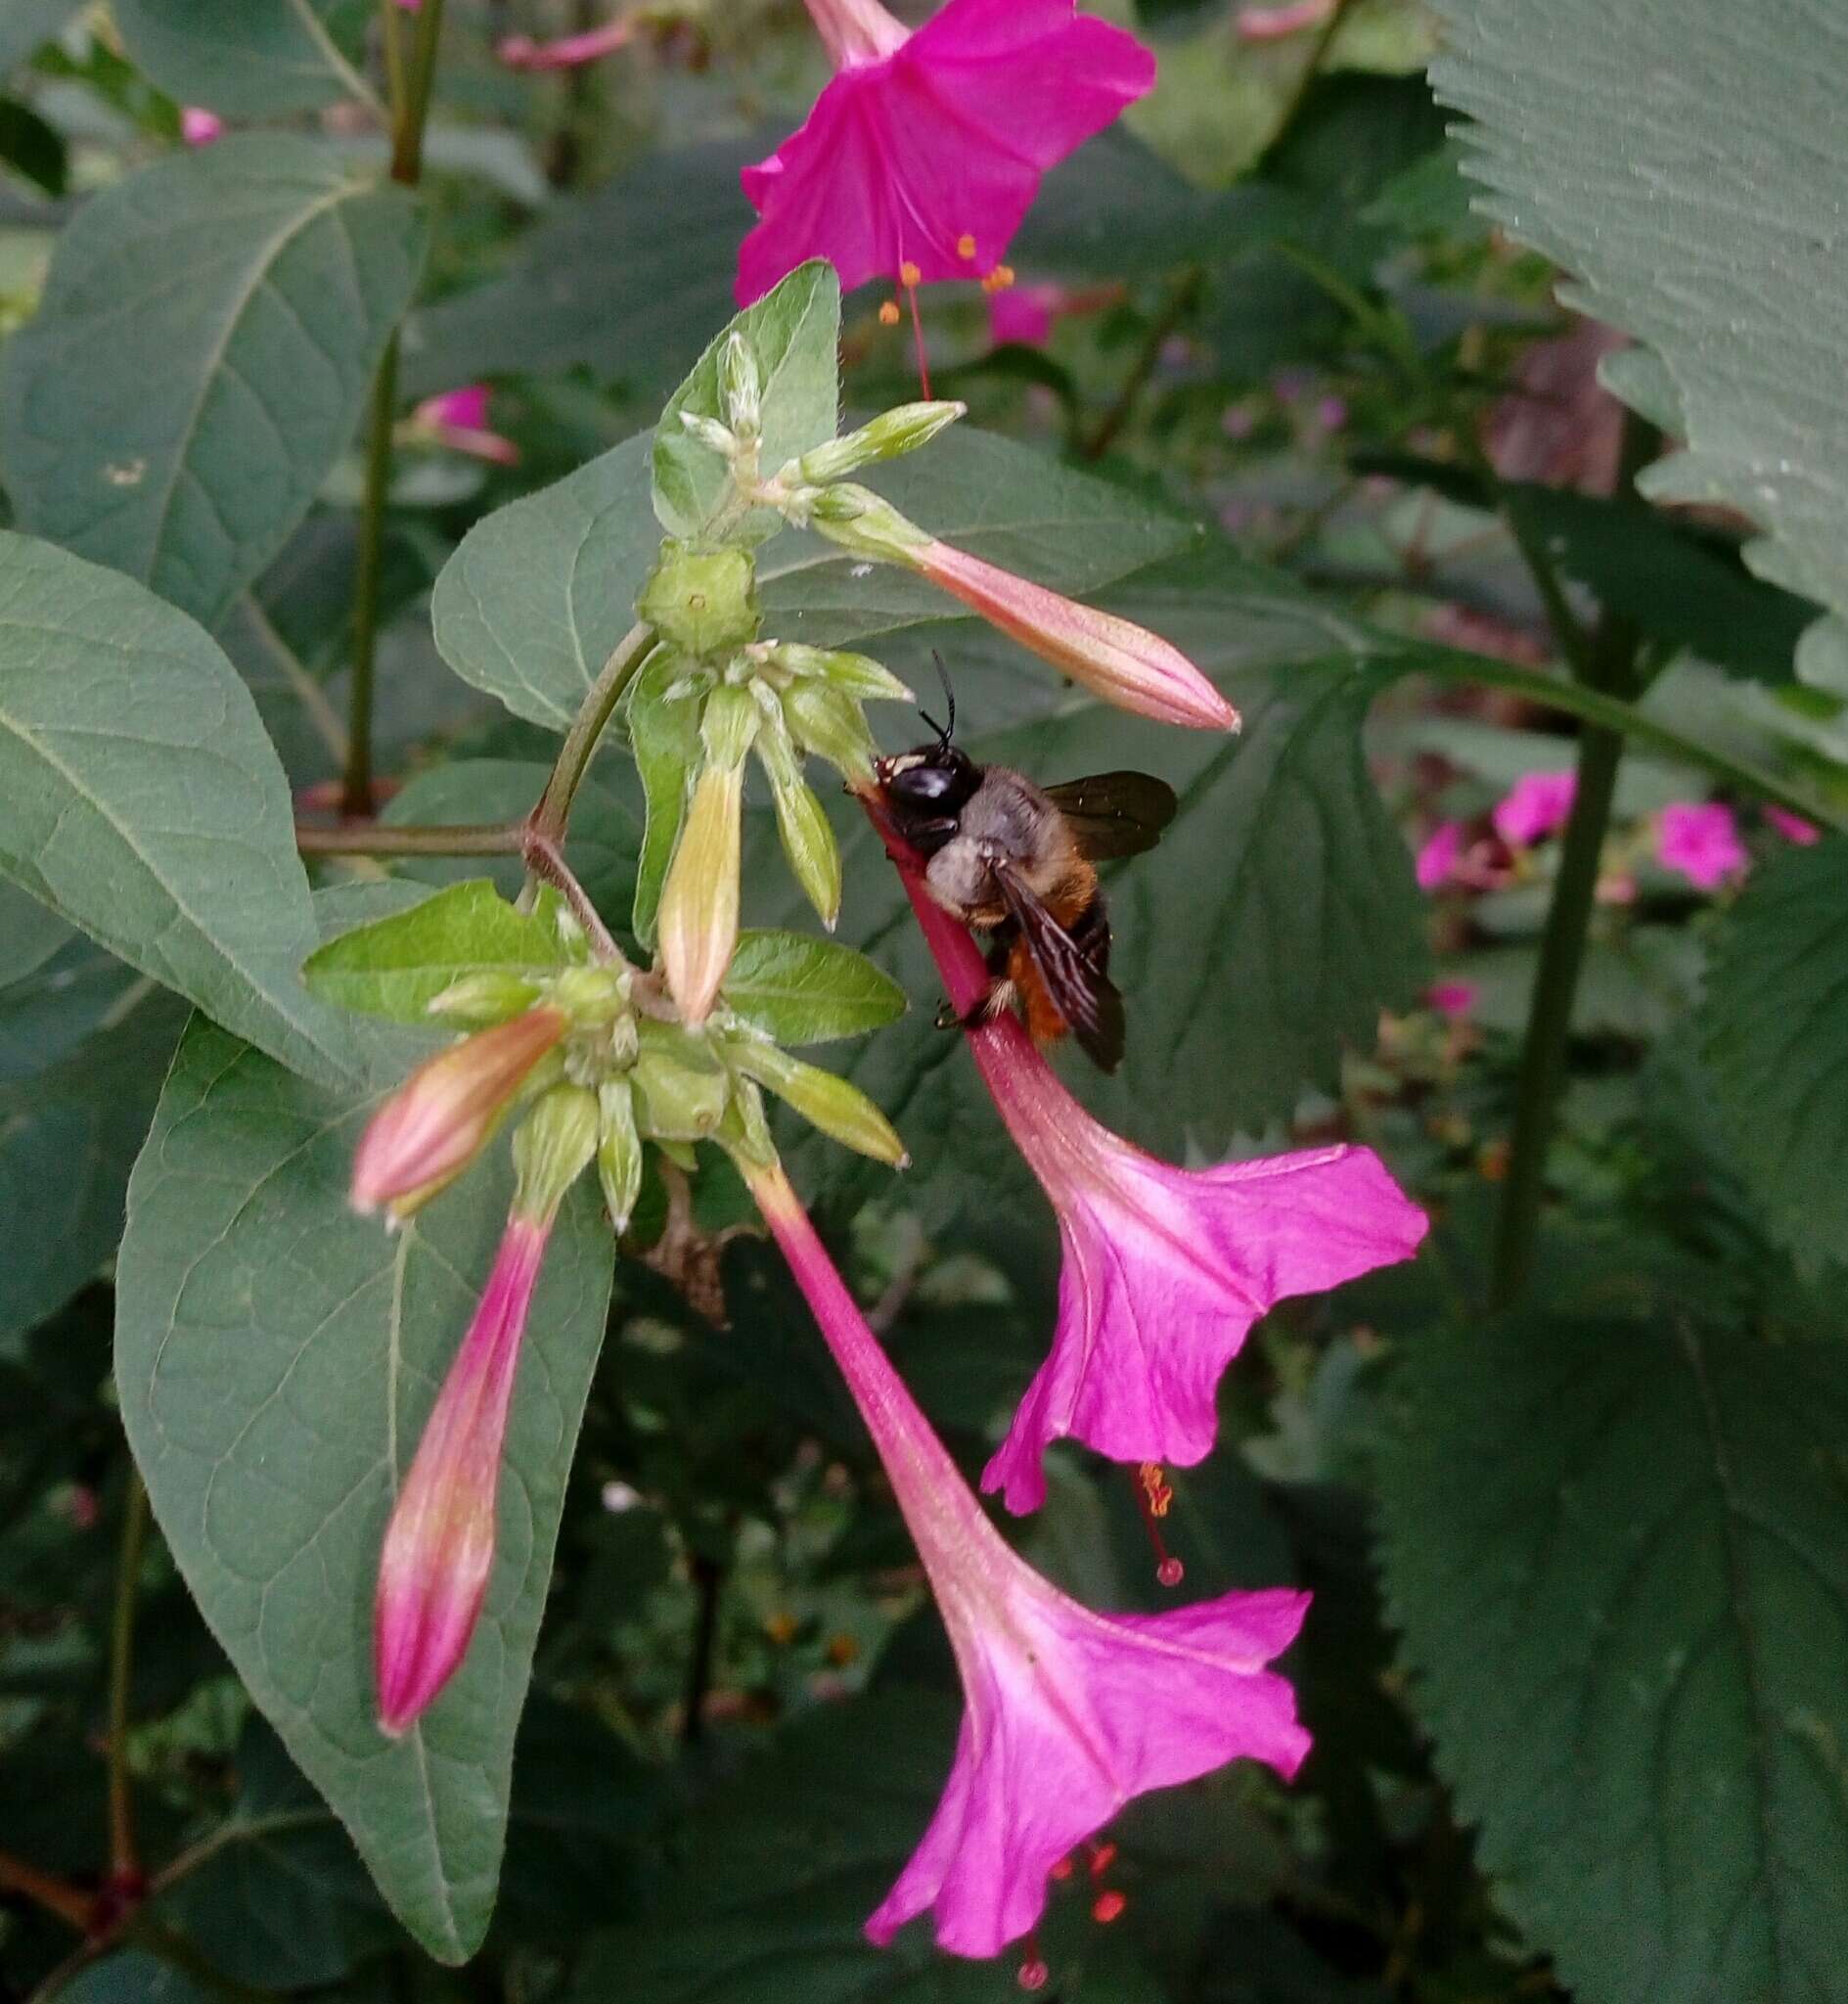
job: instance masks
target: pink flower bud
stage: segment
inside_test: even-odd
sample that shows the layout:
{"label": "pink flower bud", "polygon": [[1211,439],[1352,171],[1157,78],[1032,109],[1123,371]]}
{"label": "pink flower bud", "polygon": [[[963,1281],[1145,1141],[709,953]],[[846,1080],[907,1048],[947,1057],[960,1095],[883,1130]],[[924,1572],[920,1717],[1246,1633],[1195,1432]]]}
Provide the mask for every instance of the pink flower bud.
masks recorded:
{"label": "pink flower bud", "polygon": [[180,115],[180,129],[183,142],[190,147],[203,147],[213,143],[223,135],[225,129],[222,119],[210,111],[195,107],[182,108]]}
{"label": "pink flower bud", "polygon": [[1232,732],[1240,727],[1240,715],[1192,662],[1170,644],[1132,622],[1075,602],[940,541],[930,541],[910,556],[913,566],[1003,631],[1108,702],[1167,723]]}
{"label": "pink flower bud", "polygon": [[551,1223],[515,1216],[511,1219],[476,1313],[440,1392],[386,1527],[375,1601],[374,1658],[380,1724],[393,1738],[405,1731],[429,1705],[461,1664],[481,1611],[494,1560],[498,1476],[521,1341]]}
{"label": "pink flower bud", "polygon": [[568,1025],[563,1013],[542,1007],[468,1038],[421,1065],[374,1116],[356,1151],[351,1191],[352,1207],[366,1215],[386,1205],[395,1223],[402,1220],[465,1170],[490,1137],[532,1069],[559,1041]]}

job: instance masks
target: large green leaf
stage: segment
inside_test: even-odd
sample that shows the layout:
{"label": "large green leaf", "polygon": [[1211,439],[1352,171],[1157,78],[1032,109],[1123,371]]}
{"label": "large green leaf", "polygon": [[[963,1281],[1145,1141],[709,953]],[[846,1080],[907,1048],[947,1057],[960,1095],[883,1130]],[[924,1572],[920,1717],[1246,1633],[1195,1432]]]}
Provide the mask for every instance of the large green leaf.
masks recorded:
{"label": "large green leaf", "polygon": [[72,929],[46,906],[9,883],[0,880],[0,989],[30,975],[52,958],[72,937]]}
{"label": "large green leaf", "polygon": [[43,1073],[0,1088],[0,1216],[6,1217],[9,1251],[0,1267],[0,1338],[30,1327],[56,1311],[106,1263],[121,1237],[128,1175],[148,1131],[170,1058],[185,1021],[185,1006],[144,982],[128,1012]]}
{"label": "large green leaf", "polygon": [[673,389],[694,356],[732,313],[738,243],[751,216],[739,183],[739,168],[770,152],[784,133],[772,130],[748,139],[649,151],[637,164],[594,192],[549,212],[548,221],[521,240],[512,267],[496,279],[420,309],[406,326],[405,386],[415,395],[434,393],[485,375],[540,374],[579,365],[616,383],[635,399],[656,402]]}
{"label": "large green leaf", "polygon": [[377,1552],[393,1494],[487,1274],[511,1189],[502,1150],[394,1237],[351,1213],[345,1198],[353,1147],[369,1114],[426,1041],[383,1026],[364,1037],[370,1074],[363,1089],[333,1096],[301,1082],[217,1029],[197,1022],[183,1044],[129,1193],[129,1224],[119,1262],[116,1375],[127,1431],[167,1541],[209,1624],[293,1756],[340,1816],[388,1901],[431,1954],[461,1961],[479,1944],[492,1907],[508,1805],[512,1752],[550,1572],[568,1465],[604,1325],[612,1254],[593,1192],[581,1188],[561,1218],[539,1286],[507,1438],[497,1563],[480,1626],[461,1673],[416,1728],[392,1743],[373,1723],[370,1620]]}
{"label": "large green leaf", "polygon": [[1705,1007],[1707,1055],[1723,1114],[1778,1235],[1807,1257],[1848,1262],[1848,1188],[1841,1169],[1848,1153],[1848,841],[1832,838],[1812,848],[1782,855],[1754,879],[1736,908],[1711,971]]}
{"label": "large green leaf", "polygon": [[[540,493],[513,503],[474,527],[439,577],[431,613],[438,646],[457,673],[533,722],[563,729],[632,621],[635,597],[655,559],[660,535],[650,499],[649,439],[634,439]],[[1024,447],[959,428],[904,460],[871,471],[868,481],[924,525],[966,548],[1068,593],[1089,593],[1175,551],[1194,539],[1193,528],[1098,479],[1066,471]],[[957,610],[943,594],[911,573],[855,560],[818,537],[785,532],[758,556],[767,632],[784,639],[836,647],[937,618]]]}
{"label": "large green leaf", "polygon": [[345,97],[371,98],[372,93],[354,68],[347,43],[372,13],[365,0],[113,0],[113,13],[130,55],[154,81],[177,100],[242,118],[262,118],[317,109]]}
{"label": "large green leaf", "polygon": [[1443,97],[1472,114],[1470,169],[1495,190],[1490,208],[1510,230],[1577,276],[1576,302],[1649,345],[1671,380],[1689,451],[1651,474],[1651,493],[1733,505],[1763,525],[1775,540],[1754,553],[1764,574],[1841,613],[1848,610],[1848,541],[1843,538],[1839,470],[1848,453],[1848,409],[1840,395],[1848,298],[1841,217],[1848,198],[1848,150],[1835,86],[1848,53],[1848,22],[1835,9],[1781,5],[1739,8],[1730,0],[1436,0],[1451,32],[1432,78]]}
{"label": "large green leaf", "polygon": [[20,525],[137,577],[211,626],[278,552],[352,435],[387,336],[411,296],[427,234],[418,203],[403,189],[378,185],[309,140],[250,134],[160,162],[95,198],[61,238],[39,312],[8,344],[0,390],[0,446]]}
{"label": "large green leaf", "polygon": [[297,972],[316,935],[306,881],[295,853],[288,785],[242,680],[195,622],[125,578],[23,536],[0,533],[0,868],[59,914],[284,1063],[326,1081],[346,1075],[349,1053],[345,1021],[307,994]]}
{"label": "large green leaf", "polygon": [[[716,336],[666,405],[655,432],[652,459],[655,511],[667,533],[687,540],[701,537],[713,526],[734,495],[729,464],[718,454],[690,436],[681,422],[683,415],[724,422],[727,417],[721,384],[723,350],[734,332],[744,339],[754,360],[761,389],[761,466],[768,472],[834,437],[838,419],[840,293],[834,267],[820,259],[803,263]],[[757,542],[776,532],[781,522],[773,509],[756,509],[735,525],[734,534]]]}
{"label": "large green leaf", "polygon": [[1479,1856],[1509,1908],[1583,2004],[1832,2004],[1848,1953],[1848,1828],[1838,1749],[1848,1743],[1848,1562],[1839,1445],[1848,1423],[1848,1357],[1838,1345],[1772,1344],[1755,1335],[1708,1332],[1686,1315],[1662,1322],[1564,1319],[1557,1308],[1510,1323],[1421,1336],[1402,1366],[1403,1411],[1382,1461],[1390,1611],[1420,1680],[1415,1693],[1465,1820],[1480,1826]]}

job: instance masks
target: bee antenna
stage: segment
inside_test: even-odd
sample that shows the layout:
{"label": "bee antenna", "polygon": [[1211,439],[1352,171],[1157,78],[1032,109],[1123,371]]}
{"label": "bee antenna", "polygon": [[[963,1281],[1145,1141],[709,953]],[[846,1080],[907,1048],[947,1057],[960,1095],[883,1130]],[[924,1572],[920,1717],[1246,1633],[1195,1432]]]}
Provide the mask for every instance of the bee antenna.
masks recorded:
{"label": "bee antenna", "polygon": [[925,719],[933,729],[938,729],[943,746],[947,749],[954,734],[957,711],[955,693],[940,653],[933,649],[932,658],[946,700],[948,711],[948,724],[939,728],[926,714]]}

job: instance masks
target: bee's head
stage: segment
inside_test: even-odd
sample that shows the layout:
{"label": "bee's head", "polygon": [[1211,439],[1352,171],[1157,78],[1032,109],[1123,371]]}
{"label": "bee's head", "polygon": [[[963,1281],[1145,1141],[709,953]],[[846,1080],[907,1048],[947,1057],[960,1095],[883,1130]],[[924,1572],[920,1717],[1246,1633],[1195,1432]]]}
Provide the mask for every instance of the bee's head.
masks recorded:
{"label": "bee's head", "polygon": [[879,761],[879,775],[889,812],[898,832],[915,847],[928,855],[954,835],[956,819],[982,783],[982,769],[954,744],[942,737],[897,756]]}

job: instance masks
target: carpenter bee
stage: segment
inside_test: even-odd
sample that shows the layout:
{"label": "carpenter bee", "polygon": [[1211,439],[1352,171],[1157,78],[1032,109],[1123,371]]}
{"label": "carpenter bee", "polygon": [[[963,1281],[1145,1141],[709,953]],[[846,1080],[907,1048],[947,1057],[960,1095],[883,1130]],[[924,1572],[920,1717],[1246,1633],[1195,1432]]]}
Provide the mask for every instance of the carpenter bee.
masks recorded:
{"label": "carpenter bee", "polygon": [[1151,848],[1177,810],[1176,796],[1164,782],[1136,771],[1114,771],[1044,789],[1010,767],[978,764],[954,744],[955,706],[952,693],[947,725],[924,714],[937,739],[878,764],[886,812],[898,834],[926,859],[925,885],[936,901],[962,922],[990,934],[991,992],[966,1022],[978,1022],[1017,1003],[1034,1037],[1047,1041],[1073,1032],[1085,1053],[1106,1072],[1116,1070],[1124,1051],[1124,1001],[1107,975],[1111,934],[1095,863]]}

